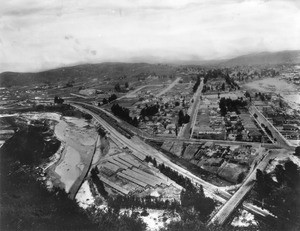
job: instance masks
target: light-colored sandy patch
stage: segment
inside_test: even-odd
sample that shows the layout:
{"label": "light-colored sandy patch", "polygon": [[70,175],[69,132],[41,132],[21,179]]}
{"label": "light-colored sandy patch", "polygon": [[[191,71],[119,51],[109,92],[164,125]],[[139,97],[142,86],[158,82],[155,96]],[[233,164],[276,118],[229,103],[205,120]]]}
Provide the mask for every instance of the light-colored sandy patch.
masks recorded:
{"label": "light-colored sandy patch", "polygon": [[66,140],[65,139],[65,134],[67,130],[68,125],[65,121],[61,120],[60,120],[58,124],[55,126],[54,133],[57,138],[58,139],[62,141]]}
{"label": "light-colored sandy patch", "polygon": [[262,92],[271,92],[279,94],[283,97],[284,101],[288,103],[291,108],[298,110],[300,110],[300,92],[294,84],[288,82],[283,79],[275,78],[266,78],[264,79],[259,80],[251,82],[250,82],[244,85],[246,88],[255,89]]}
{"label": "light-colored sandy patch", "polygon": [[84,138],[79,140],[81,144],[86,146],[93,145],[95,143],[95,139],[91,137],[88,136],[86,137],[83,136],[83,137]]}
{"label": "light-colored sandy patch", "polygon": [[232,226],[237,227],[242,227],[257,226],[257,223],[254,218],[254,215],[250,213],[243,209],[240,215],[240,216],[234,218],[231,224]]}
{"label": "light-colored sandy patch", "polygon": [[300,167],[300,158],[294,155],[291,155],[290,158],[292,161]]}
{"label": "light-colored sandy patch", "polygon": [[77,165],[80,164],[81,159],[80,156],[79,152],[72,147],[68,146],[63,160],[56,168],[55,171],[61,178],[60,179],[65,185],[65,190],[67,193],[77,178],[80,176],[81,172]]}
{"label": "light-colored sandy patch", "polygon": [[[150,214],[147,216],[140,216],[140,217],[147,225],[147,230],[150,231],[157,231],[164,227],[172,221],[176,221],[180,220],[180,218],[179,214],[165,211],[166,210],[161,210],[147,209],[147,212]],[[129,212],[129,216],[131,214],[131,210],[121,209],[121,213]],[[143,210],[139,210],[134,210],[142,213]]]}
{"label": "light-colored sandy patch", "polygon": [[91,191],[90,187],[88,183],[88,181],[84,181],[84,182],[78,192],[75,198],[79,205],[80,206],[85,209],[92,205],[93,205],[94,201],[95,201]]}
{"label": "light-colored sandy patch", "polygon": [[[0,114],[0,118],[7,117],[14,117],[20,115],[18,114]],[[2,108],[1,106],[0,108]]]}
{"label": "light-colored sandy patch", "polygon": [[245,87],[249,88],[256,89],[263,92],[269,92],[276,91],[285,92],[296,91],[297,89],[294,85],[282,79],[276,78],[267,78],[263,79],[251,82],[245,84]]}
{"label": "light-colored sandy patch", "polygon": [[57,113],[23,113],[25,114],[20,115],[29,119],[36,120],[43,119],[47,119],[56,121],[60,121],[61,117],[61,115]]}
{"label": "light-colored sandy patch", "polygon": [[75,125],[80,128],[84,127],[89,125],[89,124],[86,120],[77,118],[75,117],[66,117],[68,116],[64,117],[64,119],[67,121],[65,122],[72,123],[74,125]]}
{"label": "light-colored sandy patch", "polygon": [[291,145],[295,147],[300,146],[300,140],[288,140]]}

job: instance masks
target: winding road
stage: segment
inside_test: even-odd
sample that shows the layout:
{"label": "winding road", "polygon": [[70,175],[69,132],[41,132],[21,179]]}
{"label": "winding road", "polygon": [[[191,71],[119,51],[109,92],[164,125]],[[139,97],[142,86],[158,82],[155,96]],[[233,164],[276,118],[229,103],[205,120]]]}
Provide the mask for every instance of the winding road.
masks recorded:
{"label": "winding road", "polygon": [[[175,170],[183,176],[189,178],[193,182],[197,184],[202,185],[205,192],[208,193],[215,199],[223,204],[233,196],[226,191],[212,184],[205,181],[181,167],[174,163],[167,157],[165,155],[136,137],[134,141],[129,139],[122,135],[114,128],[108,123],[98,115],[88,108],[100,110],[98,108],[89,104],[83,103],[70,103],[70,105],[93,116],[110,134],[111,137],[130,149],[135,152],[137,152],[145,156],[149,155],[156,158],[158,163],[163,163],[167,166]],[[244,203],[243,206],[245,209],[253,213],[263,216],[269,215],[269,213],[248,203]]]}

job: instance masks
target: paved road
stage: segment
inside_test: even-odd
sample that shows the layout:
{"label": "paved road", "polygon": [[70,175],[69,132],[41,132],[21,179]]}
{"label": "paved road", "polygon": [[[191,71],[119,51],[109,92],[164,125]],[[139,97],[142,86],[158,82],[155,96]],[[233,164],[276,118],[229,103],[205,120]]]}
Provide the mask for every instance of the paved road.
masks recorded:
{"label": "paved road", "polygon": [[171,83],[168,87],[164,89],[158,94],[157,93],[157,97],[161,96],[173,88],[181,79],[181,77],[179,77]]}
{"label": "paved road", "polygon": [[261,123],[265,124],[270,130],[272,134],[276,139],[278,144],[279,144],[284,148],[290,150],[294,150],[295,148],[294,146],[290,144],[288,140],[284,137],[270,121],[259,111],[257,107],[252,105],[249,109],[249,111],[252,115],[256,114],[257,116],[256,120],[258,120],[260,124]]}
{"label": "paved road", "polygon": [[260,161],[249,175],[248,175],[246,179],[242,185],[238,190],[222,207],[209,222],[208,225],[216,224],[217,225],[223,225],[227,220],[233,212],[241,203],[244,199],[248,192],[252,189],[255,184],[256,177],[256,173],[258,169],[262,171],[265,169],[268,164],[270,159],[275,157],[274,156],[272,152],[273,151],[267,151],[263,156]]}
{"label": "paved road", "polygon": [[[85,112],[90,114],[109,132],[111,137],[130,149],[146,156],[149,155],[155,157],[158,163],[164,163],[164,165],[168,166],[173,169],[177,171],[182,175],[192,180],[193,182],[203,186],[204,190],[210,194],[213,198],[221,202],[221,203],[225,203],[232,195],[224,190],[216,186],[205,181],[200,178],[174,163],[167,157],[162,153],[157,150],[151,146],[145,143],[138,138],[137,137],[134,141],[129,139],[122,135],[115,129],[109,124],[99,116],[91,111],[83,107],[78,104],[71,103],[71,105]],[[244,208],[253,213],[258,214],[264,216],[268,215],[268,213],[261,209],[257,208],[250,204],[243,204]],[[80,103],[88,107],[97,108],[88,104]]]}
{"label": "paved road", "polygon": [[[136,135],[146,140],[159,141],[173,141],[175,142],[182,141],[187,143],[196,144],[198,143],[201,144],[204,142],[213,142],[217,144],[232,145],[247,145],[260,146],[261,144],[262,143],[254,142],[235,141],[223,140],[202,139],[185,138],[177,137],[164,137],[154,136],[145,132],[144,132],[133,126],[121,120],[117,117],[111,113],[100,107],[84,103],[82,103],[82,105],[88,105],[88,106],[101,111],[105,113],[120,123],[126,124],[126,128],[128,129]],[[267,148],[271,148],[275,149],[277,148],[281,148],[279,145],[275,144],[270,144],[266,143],[262,145]],[[81,104],[80,102],[70,101],[65,102],[70,104],[74,103]]]}
{"label": "paved road", "polygon": [[195,124],[197,116],[198,109],[200,104],[200,95],[202,94],[203,84],[203,78],[195,94],[194,95],[194,100],[193,105],[189,108],[188,113],[190,116],[190,122],[185,125],[180,131],[179,135],[177,136],[180,138],[186,138],[186,139],[190,138],[190,130]]}
{"label": "paved road", "polygon": [[126,98],[133,98],[137,96],[135,95],[136,93],[144,88],[152,86],[154,87],[157,86],[162,86],[165,84],[153,84],[151,85],[145,85],[138,88],[119,98],[119,99]]}

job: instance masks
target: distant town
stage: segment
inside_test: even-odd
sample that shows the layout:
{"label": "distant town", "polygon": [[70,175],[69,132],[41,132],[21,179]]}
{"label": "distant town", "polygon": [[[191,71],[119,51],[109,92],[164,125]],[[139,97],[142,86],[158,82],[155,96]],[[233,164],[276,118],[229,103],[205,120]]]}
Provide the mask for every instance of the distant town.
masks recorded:
{"label": "distant town", "polygon": [[[50,217],[53,221],[48,230],[57,230],[56,222],[62,224],[60,216],[71,210],[65,221],[72,222],[71,217],[76,218],[75,224],[79,229],[104,230],[101,225],[110,225],[111,230],[134,230],[176,230],[297,230],[300,226],[299,182],[300,178],[300,63],[282,63],[266,65],[193,65],[104,63],[61,68],[33,74],[7,72],[1,74],[0,102],[1,150],[1,187],[7,190],[1,192],[1,212],[8,223],[12,218],[21,219],[23,215],[16,212],[16,208],[35,199],[34,203],[27,208],[30,215],[27,222],[18,221],[28,230],[37,219],[48,224]],[[17,228],[18,222],[6,227]],[[38,201],[44,201],[43,208]]]}

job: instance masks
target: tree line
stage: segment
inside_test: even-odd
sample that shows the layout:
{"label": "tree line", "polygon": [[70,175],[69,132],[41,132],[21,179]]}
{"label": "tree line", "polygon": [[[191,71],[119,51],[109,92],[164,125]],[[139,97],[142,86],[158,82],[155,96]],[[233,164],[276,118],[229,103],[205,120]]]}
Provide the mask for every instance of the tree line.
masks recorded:
{"label": "tree line", "polygon": [[124,87],[125,89],[121,88],[121,86],[118,82],[115,86],[115,90],[118,92],[124,92],[125,90],[126,89],[129,87],[129,83],[127,82],[125,82]]}
{"label": "tree line", "polygon": [[113,104],[111,108],[112,113],[117,116],[136,127],[138,126],[139,122],[137,118],[137,117],[132,118],[131,116],[130,118],[130,110],[127,108],[123,107],[118,104]]}
{"label": "tree line", "polygon": [[197,75],[197,80],[193,87],[193,92],[195,93],[197,90],[199,86],[201,81],[200,80],[200,75]]}
{"label": "tree line", "polygon": [[214,209],[216,205],[215,201],[213,199],[206,197],[203,191],[203,187],[201,186],[199,188],[194,185],[189,178],[185,177],[169,167],[164,165],[163,163],[158,165],[156,159],[151,157],[152,156],[147,156],[145,161],[150,162],[159,169],[161,173],[168,177],[184,188],[181,193],[181,203],[182,207],[187,208],[194,208],[197,214],[197,216],[202,222],[207,221],[211,213]]}
{"label": "tree line", "polygon": [[222,97],[219,102],[219,106],[221,115],[224,116],[226,115],[228,111],[231,112],[235,111],[238,114],[240,114],[238,109],[241,108],[243,108],[247,106],[247,102],[242,99],[244,98],[239,98],[235,100],[233,100],[230,98],[226,98]]}
{"label": "tree line", "polygon": [[149,195],[143,198],[138,197],[134,196],[125,196],[119,195],[115,197],[109,197],[107,201],[109,206],[110,207],[117,210],[117,211],[121,209],[121,208],[130,209],[142,208],[145,209],[147,208],[152,209],[161,209],[176,210],[180,210],[180,204],[178,201],[174,200],[173,201],[165,200],[165,201]]}

